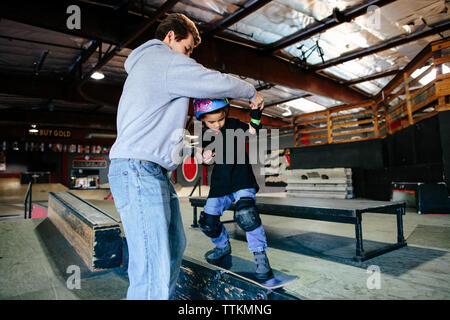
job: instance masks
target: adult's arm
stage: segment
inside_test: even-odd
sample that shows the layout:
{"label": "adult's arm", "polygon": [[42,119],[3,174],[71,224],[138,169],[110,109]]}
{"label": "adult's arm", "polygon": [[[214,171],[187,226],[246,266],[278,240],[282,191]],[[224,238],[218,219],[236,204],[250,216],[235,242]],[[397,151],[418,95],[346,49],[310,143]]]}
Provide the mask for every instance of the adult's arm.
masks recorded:
{"label": "adult's arm", "polygon": [[168,93],[174,98],[181,97],[204,98],[245,98],[258,103],[261,98],[260,96],[252,85],[242,80],[230,75],[206,68],[192,59],[184,55],[175,53],[173,59],[168,67],[166,83]]}

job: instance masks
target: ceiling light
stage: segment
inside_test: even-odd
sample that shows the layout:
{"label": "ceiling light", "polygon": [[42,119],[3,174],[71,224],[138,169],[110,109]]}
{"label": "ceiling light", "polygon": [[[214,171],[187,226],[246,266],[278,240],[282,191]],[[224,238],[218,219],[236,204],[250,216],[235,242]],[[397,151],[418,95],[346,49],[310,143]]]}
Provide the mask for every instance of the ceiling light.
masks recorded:
{"label": "ceiling light", "polygon": [[29,130],[30,133],[36,133],[38,132],[37,125],[35,124],[31,124],[31,128]]}
{"label": "ceiling light", "polygon": [[98,80],[100,80],[104,78],[105,77],[103,73],[99,72],[94,72],[91,76],[91,78]]}

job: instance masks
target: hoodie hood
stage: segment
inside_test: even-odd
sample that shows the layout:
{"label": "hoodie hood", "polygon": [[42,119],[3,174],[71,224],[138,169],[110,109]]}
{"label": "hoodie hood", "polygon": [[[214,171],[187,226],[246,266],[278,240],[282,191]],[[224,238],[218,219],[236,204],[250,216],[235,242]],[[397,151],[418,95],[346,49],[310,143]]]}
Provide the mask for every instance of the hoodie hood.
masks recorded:
{"label": "hoodie hood", "polygon": [[160,40],[156,39],[153,39],[146,42],[135,49],[133,50],[126,60],[124,64],[124,67],[127,73],[131,73],[130,72],[136,63],[148,49],[157,46],[169,46]]}

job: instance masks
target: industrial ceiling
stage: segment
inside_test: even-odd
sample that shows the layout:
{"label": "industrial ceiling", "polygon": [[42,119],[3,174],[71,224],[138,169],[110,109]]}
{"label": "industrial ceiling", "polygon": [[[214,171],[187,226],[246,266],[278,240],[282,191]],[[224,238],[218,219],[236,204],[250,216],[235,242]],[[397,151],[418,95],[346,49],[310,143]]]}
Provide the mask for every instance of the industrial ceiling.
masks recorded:
{"label": "industrial ceiling", "polygon": [[[153,1],[147,0],[63,1],[2,0],[0,4],[0,122],[37,121],[50,121],[76,125],[83,119],[86,125],[95,125],[113,130],[117,105],[126,76],[123,64],[132,49],[152,38],[159,21],[168,13],[177,12],[185,14],[197,24],[202,36],[202,44],[194,50],[192,57],[207,67],[232,74],[253,84],[265,97],[266,108],[264,112],[270,121],[265,123],[278,127],[289,124],[290,116],[349,103],[355,103],[377,95],[383,87],[431,41],[448,37],[450,26],[449,2],[442,0],[400,0],[394,1],[314,0],[202,0]],[[237,115],[244,111],[247,102],[239,99],[231,101]],[[74,14],[78,8],[81,17],[79,26],[69,24]],[[99,81],[90,77],[96,71],[105,77]]]}

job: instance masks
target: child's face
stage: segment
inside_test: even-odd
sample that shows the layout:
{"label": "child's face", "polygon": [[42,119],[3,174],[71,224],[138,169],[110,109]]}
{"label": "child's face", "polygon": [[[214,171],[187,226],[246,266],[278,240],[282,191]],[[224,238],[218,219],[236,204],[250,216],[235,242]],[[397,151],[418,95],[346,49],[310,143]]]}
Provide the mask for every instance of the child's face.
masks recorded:
{"label": "child's face", "polygon": [[209,129],[215,130],[219,130],[224,126],[226,117],[225,111],[221,110],[223,111],[217,113],[207,114],[204,115],[202,120]]}

